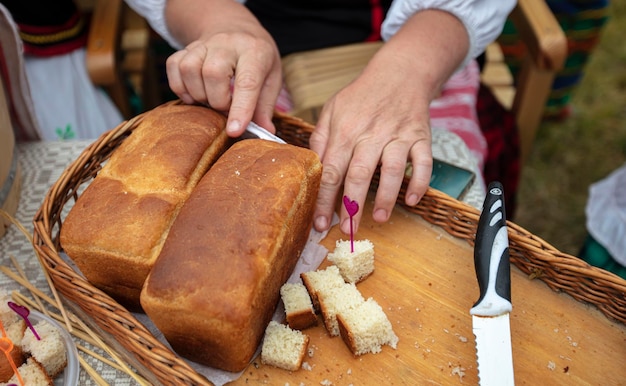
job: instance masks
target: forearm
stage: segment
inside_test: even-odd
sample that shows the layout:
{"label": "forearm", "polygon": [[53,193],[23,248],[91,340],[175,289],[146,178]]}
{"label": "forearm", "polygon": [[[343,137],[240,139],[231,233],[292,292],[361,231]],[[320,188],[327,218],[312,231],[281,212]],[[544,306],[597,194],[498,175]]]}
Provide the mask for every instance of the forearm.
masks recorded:
{"label": "forearm", "polygon": [[208,37],[219,32],[239,32],[258,33],[264,30],[258,21],[244,5],[232,0],[167,0],[165,11],[165,16],[170,33],[184,46],[203,37]]}
{"label": "forearm", "polygon": [[466,30],[461,21],[451,14],[444,11],[428,9],[415,13],[406,22],[383,46],[371,61],[366,71],[370,71],[389,74],[391,81],[396,81],[404,87],[412,87],[419,91],[425,102],[429,102],[437,96],[441,87],[461,64],[466,56],[469,48],[469,38]]}

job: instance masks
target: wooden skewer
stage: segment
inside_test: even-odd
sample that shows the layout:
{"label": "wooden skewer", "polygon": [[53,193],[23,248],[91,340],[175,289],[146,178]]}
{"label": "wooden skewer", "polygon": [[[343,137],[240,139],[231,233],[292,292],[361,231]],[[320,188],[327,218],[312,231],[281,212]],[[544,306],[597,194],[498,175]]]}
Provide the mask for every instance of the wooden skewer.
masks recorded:
{"label": "wooden skewer", "polygon": [[118,355],[105,343],[81,320],[74,315],[72,315],[72,320],[79,324],[80,327],[84,330],[97,342],[99,347],[106,351],[113,359],[123,367],[125,372],[132,377],[141,385],[149,386],[149,384],[145,382],[143,378],[138,376],[135,372],[130,369]]}
{"label": "wooden skewer", "polygon": [[[59,309],[60,310],[66,325],[69,332],[72,332],[72,328],[69,319],[54,285],[50,276],[47,270],[43,268],[44,264],[39,255],[35,249],[35,254],[42,268],[45,277],[49,287],[56,301],[52,304],[57,304]],[[24,235],[29,241],[30,245],[34,247],[32,236],[30,234],[21,223],[8,213],[0,208],[0,214],[7,219],[17,227]]]}
{"label": "wooden skewer", "polygon": [[[115,360],[117,364],[77,344],[83,351],[89,351],[90,355],[116,369],[125,372],[133,378],[141,385],[150,385],[145,379],[130,369],[109,346],[105,343],[84,323],[76,315],[68,313],[63,305],[47,270],[42,269],[54,298],[54,300],[37,288],[30,282],[15,258],[10,256],[13,265],[18,274],[14,273],[9,267],[1,266],[0,270],[6,275],[31,292],[34,301],[26,297],[17,291],[13,292],[12,297],[19,303],[25,304],[59,321],[63,320],[67,329],[72,335],[105,351]],[[79,355],[80,364],[90,376],[100,385],[107,385],[106,381]],[[0,215],[6,218],[20,230],[33,246],[33,239],[23,225],[4,210],[0,209]],[[41,298],[61,312],[60,316],[48,310],[43,304]],[[44,265],[40,256],[35,252],[38,260],[43,269]]]}
{"label": "wooden skewer", "polygon": [[[74,326],[72,333],[72,335],[81,340],[100,348],[111,355],[118,363],[109,360],[77,343],[77,347],[97,359],[118,370],[126,373],[130,376],[136,379],[139,384],[146,385],[150,384],[145,379],[134,372],[128,367],[124,365],[119,365],[125,363],[113,354],[113,350],[96,335],[92,330],[73,314],[69,313],[71,319]],[[20,304],[36,309],[37,307],[32,300],[18,292],[14,292],[13,296],[15,301]],[[62,321],[62,316],[55,313],[50,313],[49,316],[58,321]]]}
{"label": "wooden skewer", "polygon": [[[94,358],[106,364],[115,369],[124,372],[126,371],[120,366],[116,363],[95,352],[81,345],[77,345],[78,349],[84,352]],[[136,376],[139,377],[144,380],[142,381],[147,383],[147,380],[146,380],[138,375]]]}
{"label": "wooden skewer", "polygon": [[29,281],[16,274],[9,268],[5,266],[0,266],[0,270],[6,275],[31,292],[51,305],[56,306],[56,301],[37,288],[32,285]]}
{"label": "wooden skewer", "polygon": [[[16,259],[13,255],[9,256],[14,267],[19,274],[24,280],[28,280],[28,279],[25,273],[22,268],[19,264]],[[29,289],[30,292],[33,297],[38,304],[39,306],[40,311],[44,312],[47,316],[47,312],[39,296],[37,296],[35,292]]]}
{"label": "wooden skewer", "polygon": [[108,386],[108,384],[80,355],[79,357],[79,361],[81,365],[81,366],[96,383],[101,386]]}
{"label": "wooden skewer", "polygon": [[[73,322],[73,331],[70,333],[75,337],[95,346],[98,346],[97,342],[92,339],[85,331],[81,330],[80,326]],[[13,297],[16,303],[29,307],[33,309],[37,309],[37,308],[33,301],[25,296],[18,292],[14,292]],[[60,314],[49,312],[48,316],[49,316],[59,322],[62,322],[62,317]]]}
{"label": "wooden skewer", "polygon": [[[99,347],[111,355],[119,363],[124,363],[114,354],[112,349],[105,343],[87,326],[74,315],[70,313],[70,317],[75,327],[73,328],[72,335],[82,340],[95,346]],[[34,309],[38,309],[37,305],[30,299],[16,291],[13,294],[14,300],[19,304],[25,305]],[[111,366],[126,373],[134,378],[138,377],[142,380],[141,384],[147,384],[144,379],[140,377],[128,367],[124,365],[122,366],[119,365]],[[49,316],[58,321],[62,321],[62,316],[55,313],[49,313]],[[37,289],[33,287],[34,291],[41,295],[46,296]],[[47,300],[51,300],[49,297]],[[29,282],[28,284],[32,286]]]}

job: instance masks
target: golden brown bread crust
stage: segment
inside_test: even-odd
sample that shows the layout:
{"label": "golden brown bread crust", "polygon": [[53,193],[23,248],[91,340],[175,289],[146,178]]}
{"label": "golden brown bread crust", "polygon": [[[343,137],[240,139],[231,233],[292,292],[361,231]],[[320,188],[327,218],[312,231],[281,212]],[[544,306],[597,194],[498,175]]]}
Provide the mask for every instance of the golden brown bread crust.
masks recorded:
{"label": "golden brown bread crust", "polygon": [[[0,382],[6,382],[10,380],[14,373],[13,369],[11,365],[3,352],[0,356]],[[12,360],[16,367],[21,366],[24,362],[24,355],[20,345],[14,344],[13,350],[11,352],[11,356]]]}
{"label": "golden brown bread crust", "polygon": [[297,330],[303,330],[313,326],[317,325],[317,317],[312,308],[311,310],[306,310],[289,313],[286,314],[286,319],[288,324],[290,328]]}
{"label": "golden brown bread crust", "polygon": [[321,307],[318,294],[316,289],[311,280],[307,274],[307,272],[300,273],[300,277],[308,292],[315,312],[321,312]]}
{"label": "golden brown bread crust", "polygon": [[142,306],[147,314],[179,354],[196,362],[230,371],[240,371],[246,367],[257,348],[278,301],[280,288],[290,275],[307,240],[321,176],[321,164],[316,154],[308,149],[261,140],[249,139],[236,143],[215,164],[200,182],[181,210],[169,233],[160,255],[147,280],[141,295]]}
{"label": "golden brown bread crust", "polygon": [[337,320],[341,338],[356,358],[357,354],[358,348],[356,344],[355,337],[351,330],[348,328],[348,324],[344,319],[341,314],[337,314]]}
{"label": "golden brown bread crust", "polygon": [[223,152],[228,144],[228,138],[224,130],[225,122],[224,116],[205,107],[182,105],[168,105],[148,112],[132,133],[114,152],[99,174],[79,197],[64,222],[61,231],[61,245],[90,282],[129,308],[135,309],[139,308],[139,295],[145,279],[161,248],[172,222],[183,203],[209,167]]}

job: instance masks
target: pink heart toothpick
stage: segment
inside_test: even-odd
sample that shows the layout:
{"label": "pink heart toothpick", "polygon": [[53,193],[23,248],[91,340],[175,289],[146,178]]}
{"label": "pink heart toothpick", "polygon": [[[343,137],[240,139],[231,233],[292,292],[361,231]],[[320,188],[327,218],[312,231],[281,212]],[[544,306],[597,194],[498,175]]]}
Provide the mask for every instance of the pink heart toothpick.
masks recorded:
{"label": "pink heart toothpick", "polygon": [[37,340],[41,340],[39,336],[34,327],[30,321],[28,317],[30,314],[30,310],[26,307],[9,301],[8,306],[16,313],[23,318],[25,322],[30,329]]}
{"label": "pink heart toothpick", "polygon": [[353,221],[353,216],[356,215],[359,209],[359,205],[357,201],[351,200],[348,196],[344,195],[343,198],[343,203],[345,208],[349,215],[350,219],[350,234],[351,248],[351,252],[354,252],[354,244]]}

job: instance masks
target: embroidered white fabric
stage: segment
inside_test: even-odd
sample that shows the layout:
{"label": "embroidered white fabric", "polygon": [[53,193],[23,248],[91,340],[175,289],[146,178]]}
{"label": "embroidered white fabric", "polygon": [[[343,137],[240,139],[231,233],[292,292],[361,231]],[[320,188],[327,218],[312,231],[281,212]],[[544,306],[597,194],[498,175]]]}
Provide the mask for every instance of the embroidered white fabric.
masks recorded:
{"label": "embroidered white fabric", "polygon": [[586,224],[589,234],[607,250],[615,260],[626,267],[626,164],[625,164],[603,179],[591,185],[589,189],[589,196],[586,207]]}
{"label": "embroidered white fabric", "polygon": [[123,121],[123,117],[107,94],[92,83],[87,70],[84,47],[62,54],[49,57],[40,57],[24,54],[17,27],[7,9],[0,4],[0,29],[2,33],[0,48],[0,61],[6,60],[7,76],[4,80],[9,98],[18,115],[13,123],[18,131],[18,138],[50,140],[65,139],[94,139]]}

